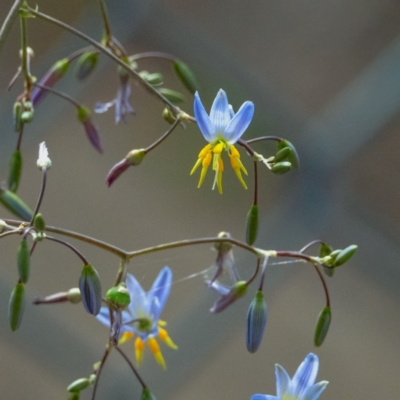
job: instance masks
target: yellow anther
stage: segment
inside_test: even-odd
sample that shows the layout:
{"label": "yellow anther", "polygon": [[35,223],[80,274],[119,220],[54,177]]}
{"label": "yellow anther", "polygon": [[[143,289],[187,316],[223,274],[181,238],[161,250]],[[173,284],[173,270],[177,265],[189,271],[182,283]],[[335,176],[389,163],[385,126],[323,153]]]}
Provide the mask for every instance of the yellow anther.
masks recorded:
{"label": "yellow anther", "polygon": [[192,175],[202,163],[203,160],[200,158],[199,158],[192,169],[190,173],[190,175]]}
{"label": "yellow anther", "polygon": [[222,187],[222,171],[218,171],[217,174],[217,185],[219,193],[220,194],[224,193],[223,192]]}
{"label": "yellow anther", "polygon": [[223,161],[221,157],[219,157],[218,160],[218,171],[222,173],[224,170],[224,165]]}
{"label": "yellow anther", "polygon": [[157,340],[153,337],[152,337],[147,340],[147,343],[157,362],[165,369],[166,367],[166,365]]}
{"label": "yellow anther", "polygon": [[220,142],[219,144],[218,142],[218,144],[214,146],[213,151],[214,154],[221,154],[225,147],[225,145],[224,144]]}
{"label": "yellow anther", "polygon": [[203,158],[205,157],[207,153],[211,151],[211,146],[212,148],[211,144],[207,144],[200,152],[198,156],[198,158]]}
{"label": "yellow anther", "polygon": [[208,167],[211,164],[212,156],[211,152],[207,154],[204,158],[202,162],[202,166],[204,167]]}
{"label": "yellow anther", "polygon": [[138,338],[136,338],[134,346],[135,348],[135,355],[138,365],[140,365],[142,361],[143,357],[143,352],[145,345],[145,344],[139,336]]}
{"label": "yellow anther", "polygon": [[168,346],[173,349],[176,350],[178,349],[178,346],[173,342],[169,336],[167,331],[164,329],[159,327],[158,334],[159,338],[164,341],[167,345]]}
{"label": "yellow anther", "polygon": [[231,157],[235,157],[240,158],[240,154],[238,150],[237,150],[235,146],[231,145],[233,146],[230,146],[229,151],[230,149],[230,155]]}
{"label": "yellow anther", "polygon": [[124,343],[132,338],[133,338],[134,334],[133,332],[124,332],[120,338],[118,342],[119,345]]}
{"label": "yellow anther", "polygon": [[245,189],[247,189],[247,186],[241,174],[240,168],[235,168],[234,170],[236,174],[237,177],[244,188]]}
{"label": "yellow anther", "polygon": [[161,326],[162,327],[167,325],[167,322],[163,320],[158,320],[158,326]]}

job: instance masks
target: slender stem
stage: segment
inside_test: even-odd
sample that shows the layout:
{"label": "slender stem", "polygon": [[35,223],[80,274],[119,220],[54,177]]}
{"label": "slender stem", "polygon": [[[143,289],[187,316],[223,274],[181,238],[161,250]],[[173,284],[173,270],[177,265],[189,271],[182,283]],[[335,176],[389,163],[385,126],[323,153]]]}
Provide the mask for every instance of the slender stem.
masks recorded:
{"label": "slender stem", "polygon": [[246,283],[246,286],[248,286],[253,282],[257,275],[259,271],[260,267],[260,260],[258,257],[257,262],[256,268],[253,274],[250,278]]}
{"label": "slender stem", "polygon": [[262,141],[272,140],[273,141],[277,141],[279,142],[284,140],[283,138],[275,136],[262,136],[264,137],[259,137],[248,140],[247,141],[248,144],[257,142]]}
{"label": "slender stem", "polygon": [[21,5],[23,0],[16,0],[12,6],[5,19],[0,29],[0,53],[5,42],[15,20],[17,19],[18,15],[19,8]]}
{"label": "slender stem", "polygon": [[251,155],[249,156],[254,156],[255,152],[248,144],[249,143],[241,139],[236,143],[241,146],[246,149],[246,151]]}
{"label": "slender stem", "polygon": [[105,0],[99,0],[99,3],[101,11],[103,21],[105,32],[107,43],[112,40],[112,35],[110,26],[108,14],[105,2]]}
{"label": "slender stem", "polygon": [[31,248],[30,253],[30,255],[31,257],[36,247],[38,242],[36,241],[34,241]]}
{"label": "slender stem", "polygon": [[253,205],[257,205],[258,203],[258,162],[256,161],[254,161],[254,198]]}
{"label": "slender stem", "polygon": [[25,88],[27,93],[29,94],[31,89],[31,78],[29,69],[27,49],[27,29],[26,18],[22,15],[20,15],[21,35],[21,43],[22,59],[21,64],[22,72],[24,76],[25,80]]}
{"label": "slender stem", "polygon": [[1,234],[0,235],[0,239],[1,239],[7,236],[15,234],[19,234],[23,231],[22,230],[18,228],[18,229],[8,231]]}
{"label": "slender stem", "polygon": [[22,122],[21,125],[18,135],[18,138],[16,148],[17,151],[19,151],[21,147],[22,139],[23,135],[24,125]]}
{"label": "slender stem", "polygon": [[322,283],[324,289],[326,300],[326,306],[329,307],[330,307],[330,298],[328,288],[325,279],[322,274],[320,270],[316,264],[313,264],[314,267],[317,272],[320,279]]}
{"label": "slender stem", "polygon": [[78,108],[82,108],[84,106],[83,105],[70,96],[65,93],[53,88],[43,85],[39,83],[33,83],[33,85],[51,93],[69,102]]}
{"label": "slender stem", "polygon": [[264,258],[262,267],[260,283],[259,285],[259,289],[257,290],[262,291],[263,289],[263,287],[265,278],[265,274],[268,261],[268,257]]}
{"label": "slender stem", "polygon": [[[173,110],[176,115],[178,115],[182,112],[179,107],[176,106],[166,98],[150,84],[146,81],[134,70],[124,61],[119,58],[115,55],[108,49],[103,46],[102,45],[85,34],[63,22],[33,9],[29,7],[27,8],[32,14],[41,19],[56,25],[70,32],[84,40],[92,45],[110,58],[126,70],[130,75],[144,86],[148,90],[154,95],[160,99],[163,103],[167,105]],[[195,122],[195,118],[186,114],[185,119],[189,121]]]}
{"label": "slender stem", "polygon": [[160,144],[173,132],[180,122],[181,122],[179,116],[174,122],[170,128],[157,140],[152,144],[145,149],[144,152],[146,154],[155,148]]}
{"label": "slender stem", "polygon": [[[117,275],[116,280],[114,286],[120,285],[119,284],[124,279],[126,272],[126,267],[127,263],[125,258],[122,258],[120,262],[120,264]],[[111,313],[110,314],[111,316]]]}
{"label": "slender stem", "polygon": [[115,348],[122,356],[128,364],[135,375],[139,382],[143,388],[144,389],[147,387],[143,380],[136,369],[132,363],[123,351],[117,346]]}
{"label": "slender stem", "polygon": [[321,240],[315,240],[311,242],[306,245],[298,252],[303,253],[309,248],[315,244],[321,243],[319,244],[324,244],[326,243]]}
{"label": "slender stem", "polygon": [[96,377],[93,389],[92,396],[91,400],[95,400],[96,393],[98,385],[98,381],[99,381],[102,370],[107,359],[109,355],[112,348],[112,347],[109,342],[104,353],[104,354],[100,362],[100,364],[97,370],[96,371]]}
{"label": "slender stem", "polygon": [[10,91],[14,84],[21,74],[22,70],[21,72],[21,67],[19,67],[17,71],[13,77],[10,81],[8,87],[7,86],[7,91]]}
{"label": "slender stem", "polygon": [[45,190],[46,188],[47,176],[47,172],[46,168],[43,168],[43,173],[42,177],[43,177],[42,181],[42,185],[41,189],[37,203],[36,207],[31,220],[29,226],[33,226],[33,224],[35,217],[39,211],[44,195]]}
{"label": "slender stem", "polygon": [[177,58],[170,54],[162,52],[150,51],[149,52],[145,52],[136,54],[128,57],[129,61],[136,61],[140,59],[151,58],[159,58],[168,60],[173,62],[178,61],[178,58]]}
{"label": "slender stem", "polygon": [[81,260],[84,264],[85,265],[89,264],[89,263],[83,255],[73,246],[67,242],[64,241],[50,236],[48,236],[46,234],[45,239],[59,243],[67,247],[75,253]]}

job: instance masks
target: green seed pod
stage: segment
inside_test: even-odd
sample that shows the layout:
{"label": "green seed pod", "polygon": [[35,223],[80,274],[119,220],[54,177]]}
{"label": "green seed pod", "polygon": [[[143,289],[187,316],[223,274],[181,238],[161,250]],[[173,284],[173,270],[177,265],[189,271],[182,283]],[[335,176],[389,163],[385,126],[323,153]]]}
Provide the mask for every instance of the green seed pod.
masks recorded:
{"label": "green seed pod", "polygon": [[290,171],[291,167],[292,166],[290,162],[285,161],[274,164],[273,167],[272,165],[271,171],[276,174],[284,174]]}
{"label": "green seed pod", "polygon": [[178,77],[186,88],[193,94],[198,90],[198,84],[194,74],[188,66],[187,64],[181,61],[176,61],[173,66],[174,70]]}
{"label": "green seed pod", "polygon": [[158,90],[160,94],[161,94],[170,101],[175,104],[180,104],[184,102],[185,98],[182,94],[176,91],[169,89],[165,88],[161,88],[159,89]]}
{"label": "green seed pod", "polygon": [[70,303],[75,304],[79,303],[81,300],[81,293],[79,289],[80,288],[71,288],[67,293],[67,298]]}
{"label": "green seed pod", "polygon": [[286,140],[281,140],[283,141],[279,141],[277,146],[279,151],[280,150],[286,147],[288,147],[292,150],[291,154],[288,156],[288,160],[292,165],[294,168],[298,168],[300,163],[299,157],[296,149],[292,143],[290,141]]}
{"label": "green seed pod", "polygon": [[109,289],[106,294],[107,299],[114,305],[120,307],[125,307],[129,305],[131,300],[129,292],[126,287],[127,286],[123,283],[122,283],[117,286]]}
{"label": "green seed pod", "polygon": [[154,85],[161,85],[163,82],[163,75],[160,73],[154,73],[150,74],[146,74],[148,75],[144,78],[149,84]]}
{"label": "green seed pod", "polygon": [[18,329],[21,323],[25,304],[25,291],[24,284],[19,282],[15,287],[11,294],[9,305],[9,322],[12,332]]}
{"label": "green seed pod", "polygon": [[337,256],[334,263],[334,267],[337,267],[342,265],[346,263],[356,252],[358,248],[358,246],[356,245],[351,245],[341,251]]}
{"label": "green seed pod", "polygon": [[33,212],[17,195],[10,191],[0,187],[0,203],[12,213],[25,221],[30,221],[32,217]]}
{"label": "green seed pod", "polygon": [[256,352],[261,344],[265,328],[267,321],[267,304],[264,298],[263,292],[259,290],[257,293],[250,306],[247,315],[246,345],[248,351],[252,353]]}
{"label": "green seed pod", "polygon": [[82,299],[83,304],[88,313],[95,315],[99,313],[101,306],[102,299],[101,290],[101,284],[99,276],[96,270],[89,264],[83,266],[79,282],[79,288],[81,293]]}
{"label": "green seed pod", "polygon": [[18,251],[17,264],[18,262],[18,268],[20,280],[23,283],[27,283],[29,279],[30,271],[30,252],[28,246],[27,240],[23,239],[20,244]]}
{"label": "green seed pod", "polygon": [[98,53],[96,52],[85,52],[78,60],[76,66],[75,73],[78,80],[83,80],[87,78],[94,70],[96,67],[98,63]]}
{"label": "green seed pod", "polygon": [[14,103],[13,112],[13,116],[14,128],[16,132],[20,132],[22,125],[21,115],[22,113],[22,103],[20,102],[16,102]]}
{"label": "green seed pod", "polygon": [[45,229],[45,221],[42,214],[40,213],[39,213],[35,215],[34,222],[34,227],[37,232],[43,232]]}
{"label": "green seed pod", "polygon": [[90,384],[90,383],[89,379],[85,378],[80,378],[71,383],[67,388],[67,391],[72,393],[73,392],[79,392],[87,388]]}
{"label": "green seed pod", "polygon": [[321,346],[324,341],[326,336],[328,332],[331,321],[331,311],[330,307],[326,306],[321,312],[318,317],[314,337],[314,345],[317,347]]}
{"label": "green seed pod", "polygon": [[144,387],[142,392],[141,399],[142,400],[156,400],[156,398],[152,393],[147,387]]}
{"label": "green seed pod", "polygon": [[22,170],[22,156],[21,151],[17,150],[13,152],[13,153],[10,160],[9,167],[8,183],[8,187],[11,192],[16,193],[18,188],[21,176]]}
{"label": "green seed pod", "polygon": [[273,160],[274,160],[275,163],[282,161],[283,161],[289,158],[292,152],[292,149],[289,147],[285,147],[283,148],[277,152]]}
{"label": "green seed pod", "polygon": [[247,215],[246,236],[246,240],[247,244],[252,245],[255,241],[257,237],[258,233],[259,219],[258,206],[256,205],[252,205],[252,206],[248,212]]}

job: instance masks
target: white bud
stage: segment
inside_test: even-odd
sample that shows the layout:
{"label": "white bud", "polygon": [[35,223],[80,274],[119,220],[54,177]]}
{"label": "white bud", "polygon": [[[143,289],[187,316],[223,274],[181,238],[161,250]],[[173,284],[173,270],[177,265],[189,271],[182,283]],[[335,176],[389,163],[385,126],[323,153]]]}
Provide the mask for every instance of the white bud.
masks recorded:
{"label": "white bud", "polygon": [[45,142],[42,142],[39,147],[39,157],[37,161],[37,165],[40,170],[46,170],[50,168],[52,164],[50,159],[48,156],[48,151]]}

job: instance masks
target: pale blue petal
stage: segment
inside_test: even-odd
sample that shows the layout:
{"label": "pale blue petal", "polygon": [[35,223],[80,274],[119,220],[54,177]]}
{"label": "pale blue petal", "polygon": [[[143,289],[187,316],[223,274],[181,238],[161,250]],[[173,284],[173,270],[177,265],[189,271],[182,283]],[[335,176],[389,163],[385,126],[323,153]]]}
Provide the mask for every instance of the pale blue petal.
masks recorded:
{"label": "pale blue petal", "polygon": [[235,114],[233,109],[232,105],[229,104],[229,108],[230,118],[231,119],[233,118]]}
{"label": "pale blue petal", "polygon": [[254,114],[254,105],[251,101],[246,101],[240,108],[236,114],[232,119],[229,124],[225,130],[225,134],[224,135],[225,139],[229,144],[233,144],[237,142],[243,134],[251,122]]}
{"label": "pale blue petal", "polygon": [[291,380],[285,369],[280,365],[276,363],[275,367],[276,383],[277,390],[277,394],[278,398],[281,398],[285,392],[287,392],[290,385]]}
{"label": "pale blue petal", "polygon": [[208,280],[205,283],[211,288],[215,290],[218,293],[222,295],[226,295],[230,293],[231,289],[231,288],[219,283],[220,282]]}
{"label": "pale blue petal", "polygon": [[197,124],[204,137],[206,141],[211,142],[215,139],[215,128],[212,123],[203,105],[197,91],[194,97],[194,112]]}
{"label": "pale blue petal", "polygon": [[269,395],[256,394],[252,396],[250,400],[281,400],[278,397]]}
{"label": "pale blue petal", "polygon": [[140,284],[133,275],[127,273],[126,282],[127,288],[129,292],[131,297],[131,301],[128,308],[133,320],[139,317],[137,316],[149,312],[149,305],[146,294]]}
{"label": "pale blue petal", "polygon": [[157,277],[152,286],[148,294],[149,297],[157,297],[160,304],[161,308],[163,308],[169,296],[172,283],[172,279],[173,275],[171,270],[169,267],[165,266],[160,272]]}
{"label": "pale blue petal", "polygon": [[319,362],[318,358],[315,354],[311,353],[306,356],[306,357],[297,370],[292,380],[291,393],[293,395],[296,397],[301,397],[305,390],[314,384],[318,372]]}
{"label": "pale blue petal", "polygon": [[110,317],[109,308],[105,306],[103,306],[103,308],[102,306],[98,315],[97,313],[96,319],[106,326],[110,327]]}
{"label": "pale blue petal", "polygon": [[305,391],[303,396],[303,400],[317,400],[322,392],[324,391],[328,383],[327,381],[322,381],[310,387]]}
{"label": "pale blue petal", "polygon": [[216,96],[211,109],[210,114],[210,118],[211,122],[214,126],[217,134],[219,133],[223,133],[227,127],[232,117],[229,109],[229,105],[226,93],[221,88]]}

